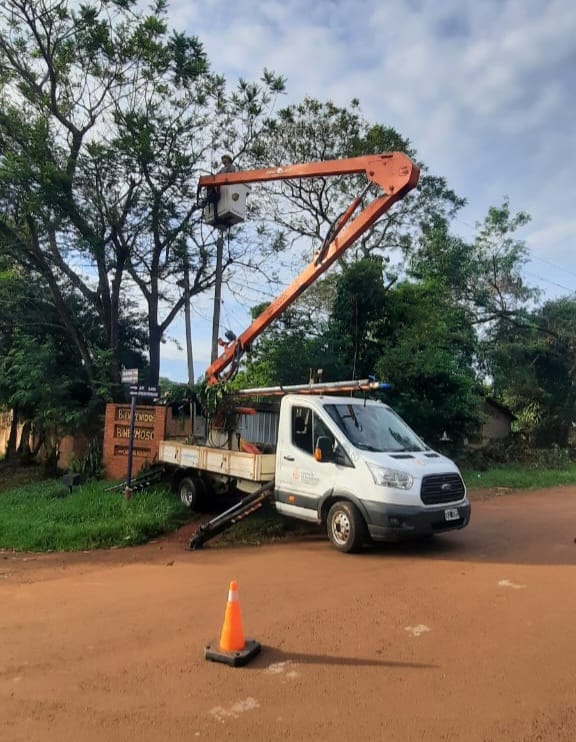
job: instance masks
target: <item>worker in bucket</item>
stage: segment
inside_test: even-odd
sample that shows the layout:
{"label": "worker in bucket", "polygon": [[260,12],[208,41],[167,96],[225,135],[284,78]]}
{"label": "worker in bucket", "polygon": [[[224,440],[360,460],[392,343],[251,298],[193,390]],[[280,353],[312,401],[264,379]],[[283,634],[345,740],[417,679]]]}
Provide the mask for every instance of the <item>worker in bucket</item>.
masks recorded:
{"label": "worker in bucket", "polygon": [[230,172],[235,172],[237,169],[233,163],[232,157],[228,154],[224,154],[221,159],[222,165],[217,174],[223,173]]}

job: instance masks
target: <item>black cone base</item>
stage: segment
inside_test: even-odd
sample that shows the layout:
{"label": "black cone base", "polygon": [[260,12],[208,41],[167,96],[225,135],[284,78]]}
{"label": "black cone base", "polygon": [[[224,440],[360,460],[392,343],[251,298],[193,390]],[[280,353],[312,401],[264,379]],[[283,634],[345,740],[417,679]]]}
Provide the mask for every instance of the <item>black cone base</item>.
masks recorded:
{"label": "black cone base", "polygon": [[246,639],[244,649],[231,652],[227,652],[220,650],[218,641],[205,647],[205,659],[217,662],[221,662],[233,666],[242,666],[246,664],[261,651],[261,645],[256,641]]}

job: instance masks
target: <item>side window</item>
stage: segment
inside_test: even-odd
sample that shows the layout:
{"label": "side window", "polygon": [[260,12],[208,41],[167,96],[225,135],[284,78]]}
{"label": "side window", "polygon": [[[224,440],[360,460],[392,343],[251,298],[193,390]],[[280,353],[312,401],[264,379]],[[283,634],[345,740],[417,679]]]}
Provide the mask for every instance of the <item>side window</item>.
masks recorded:
{"label": "side window", "polygon": [[334,437],[322,420],[310,408],[304,407],[296,406],[292,408],[292,443],[298,448],[313,456],[315,444],[319,436],[328,436],[334,446],[335,441]]}
{"label": "side window", "polygon": [[305,407],[294,406],[292,409],[292,443],[298,448],[310,454],[313,454],[312,443],[312,410]]}

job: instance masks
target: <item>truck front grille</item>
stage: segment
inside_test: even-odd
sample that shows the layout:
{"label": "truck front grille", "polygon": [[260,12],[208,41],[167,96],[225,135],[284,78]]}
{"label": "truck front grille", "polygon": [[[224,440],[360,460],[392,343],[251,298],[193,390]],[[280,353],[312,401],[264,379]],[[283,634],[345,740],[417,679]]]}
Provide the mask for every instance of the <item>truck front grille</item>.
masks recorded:
{"label": "truck front grille", "polygon": [[421,499],[424,504],[440,504],[458,501],[464,497],[465,491],[464,483],[460,475],[456,473],[449,473],[445,474],[438,474],[425,476],[422,481],[421,492]]}

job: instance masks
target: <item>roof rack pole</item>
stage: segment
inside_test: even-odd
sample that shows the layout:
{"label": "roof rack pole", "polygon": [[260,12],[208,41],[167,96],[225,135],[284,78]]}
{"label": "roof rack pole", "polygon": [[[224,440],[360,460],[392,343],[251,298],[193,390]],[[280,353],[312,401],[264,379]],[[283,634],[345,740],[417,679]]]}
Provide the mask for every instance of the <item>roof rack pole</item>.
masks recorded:
{"label": "roof rack pole", "polygon": [[282,395],[290,393],[299,393],[318,394],[330,392],[355,391],[375,391],[390,388],[390,384],[376,381],[369,379],[356,380],[333,382],[312,383],[296,385],[284,385],[265,387],[248,388],[235,391],[232,394],[243,396],[274,395]]}

